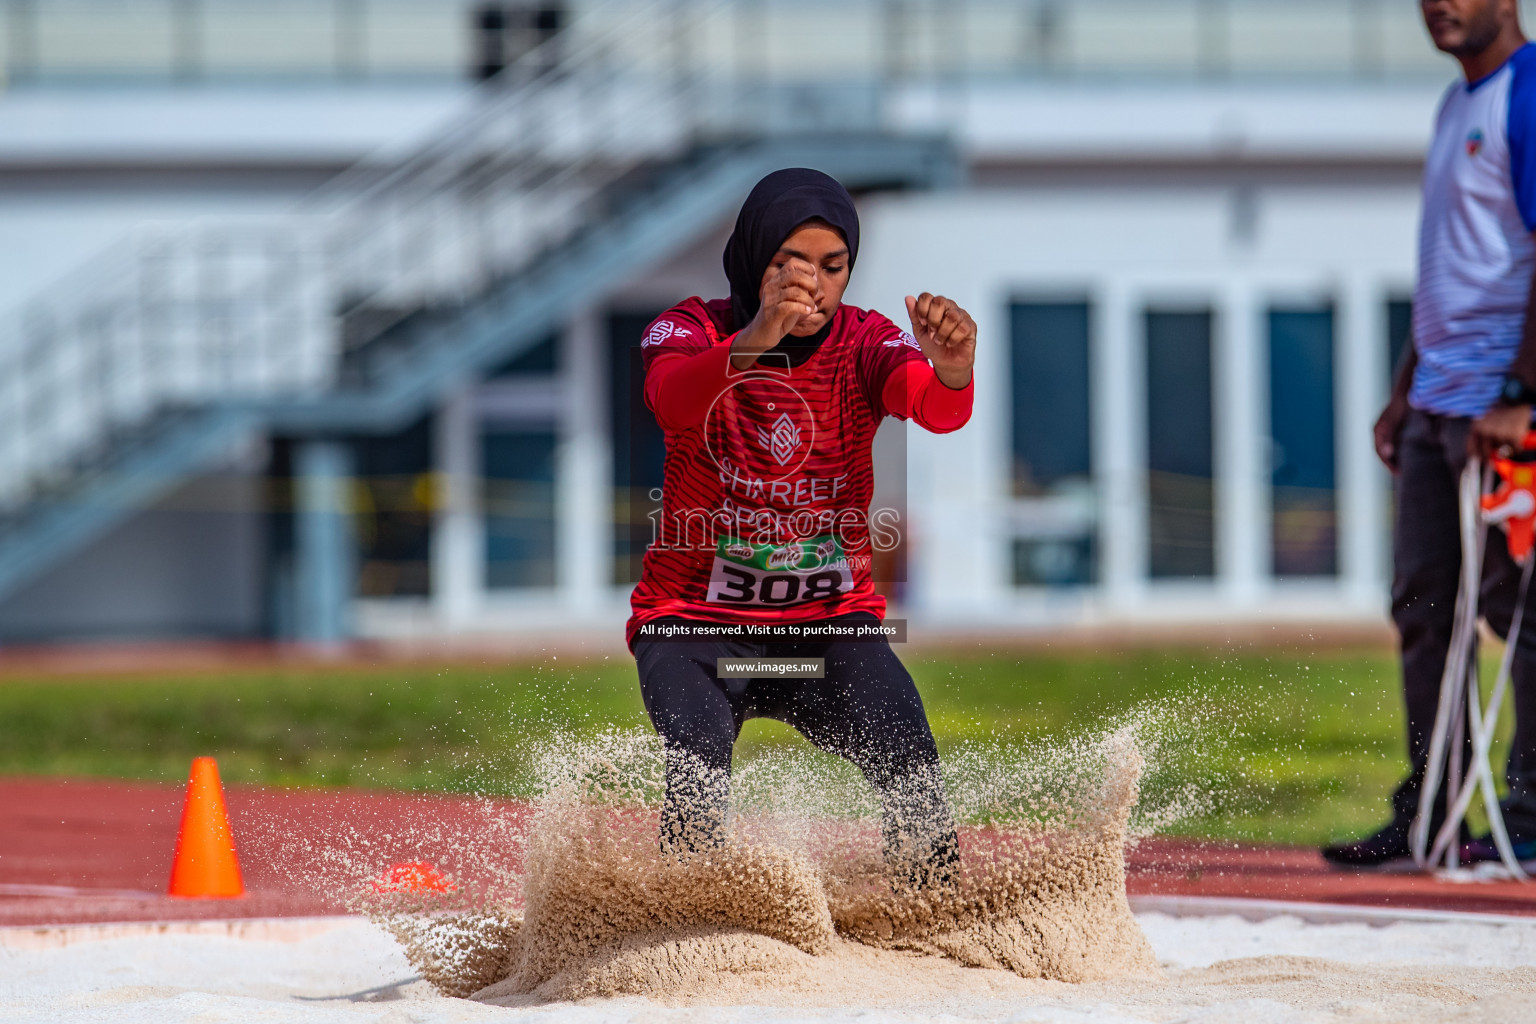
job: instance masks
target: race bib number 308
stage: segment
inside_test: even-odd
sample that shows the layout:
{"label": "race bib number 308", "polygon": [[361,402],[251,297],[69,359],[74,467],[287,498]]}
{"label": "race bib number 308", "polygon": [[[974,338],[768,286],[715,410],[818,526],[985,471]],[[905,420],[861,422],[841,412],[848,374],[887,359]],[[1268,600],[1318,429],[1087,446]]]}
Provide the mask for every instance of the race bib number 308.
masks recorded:
{"label": "race bib number 308", "polygon": [[830,535],[775,545],[752,544],[735,537],[722,537],[718,544],[707,594],[709,603],[762,606],[784,606],[831,598],[853,590],[853,580],[847,559],[837,538]]}

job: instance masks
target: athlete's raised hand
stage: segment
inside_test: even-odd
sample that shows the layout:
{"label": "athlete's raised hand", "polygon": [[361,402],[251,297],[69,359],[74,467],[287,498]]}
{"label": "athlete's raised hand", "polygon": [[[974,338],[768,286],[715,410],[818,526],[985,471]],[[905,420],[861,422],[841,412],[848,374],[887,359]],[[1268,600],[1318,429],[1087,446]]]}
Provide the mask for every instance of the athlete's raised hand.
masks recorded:
{"label": "athlete's raised hand", "polygon": [[756,318],[766,327],[776,343],[792,331],[802,318],[814,315],[818,309],[818,281],[815,267],[803,259],[790,259],[775,271],[771,271],[766,277],[761,293],[761,306]]}
{"label": "athlete's raised hand", "polygon": [[742,330],[733,346],[734,359],[740,368],[751,365],[757,355],[776,346],[804,319],[818,313],[818,283],[815,267],[805,260],[791,259],[776,269],[770,269],[765,276],[760,296],[761,303],[758,312],[746,329]]}
{"label": "athlete's raised hand", "polygon": [[950,388],[962,388],[970,382],[975,355],[976,326],[970,315],[951,299],[925,292],[917,296],[906,296],[906,303],[912,326],[912,334],[942,382]]}

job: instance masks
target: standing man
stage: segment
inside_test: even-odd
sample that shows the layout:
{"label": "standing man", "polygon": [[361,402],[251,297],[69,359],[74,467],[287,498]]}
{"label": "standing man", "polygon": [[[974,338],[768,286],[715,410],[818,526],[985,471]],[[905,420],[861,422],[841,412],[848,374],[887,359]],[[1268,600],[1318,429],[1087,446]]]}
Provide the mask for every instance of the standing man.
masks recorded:
{"label": "standing man", "polygon": [[[1460,572],[1458,480],[1469,454],[1488,455],[1502,447],[1519,448],[1531,424],[1536,395],[1536,316],[1532,302],[1536,249],[1536,47],[1527,43],[1519,25],[1517,0],[1421,0],[1422,16],[1437,48],[1459,60],[1465,77],[1448,88],[1440,107],[1425,170],[1411,344],[1396,375],[1391,397],[1374,430],[1377,454],[1396,476],[1395,567],[1392,612],[1399,631],[1411,770],[1392,796],[1392,820],[1363,841],[1325,847],[1323,856],[1339,866],[1378,867],[1410,857],[1409,829],[1418,807],[1452,626]],[[1513,665],[1517,725],[1505,775],[1509,791],[1502,808],[1517,858],[1536,861],[1536,629],[1524,629]],[[1505,636],[1517,598],[1519,573],[1497,531],[1487,545],[1480,606],[1494,632]],[[1463,861],[1497,860],[1493,844],[1485,836],[1462,846]],[[1446,810],[1442,791],[1429,834],[1439,829]]]}

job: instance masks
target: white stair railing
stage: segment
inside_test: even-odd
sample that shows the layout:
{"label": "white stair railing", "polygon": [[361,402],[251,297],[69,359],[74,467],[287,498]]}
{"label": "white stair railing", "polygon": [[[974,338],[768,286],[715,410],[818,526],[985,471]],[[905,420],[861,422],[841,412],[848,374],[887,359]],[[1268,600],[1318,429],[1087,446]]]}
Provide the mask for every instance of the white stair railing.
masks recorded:
{"label": "white stair railing", "polygon": [[[144,227],[0,321],[0,511],[15,508],[81,472],[169,412],[193,406],[315,395],[334,387],[347,344],[364,344],[396,315],[465,303],[607,215],[596,203],[639,165],[673,159],[701,138],[875,128],[881,123],[879,83],[830,61],[823,81],[802,72],[777,76],[755,31],[763,11],[726,0],[613,0],[576,6],[569,27],[473,94],[463,110],[403,160],[362,162],[313,194],[289,215]],[[339,318],[357,312],[344,333]]]}
{"label": "white stair railing", "polygon": [[872,125],[870,105],[816,112],[794,95],[737,73],[742,62],[714,51],[707,61],[694,58],[725,23],[726,3],[631,2],[582,7],[568,29],[475,93],[465,110],[406,159],[385,167],[367,160],[318,191],[291,215],[214,221],[137,231],[0,322],[0,509],[18,507],[84,469],[167,412],[189,406],[321,393],[334,385],[342,354],[338,317],[348,309],[408,310],[462,304],[602,216],[594,198],[643,162],[672,158],[702,135]]}

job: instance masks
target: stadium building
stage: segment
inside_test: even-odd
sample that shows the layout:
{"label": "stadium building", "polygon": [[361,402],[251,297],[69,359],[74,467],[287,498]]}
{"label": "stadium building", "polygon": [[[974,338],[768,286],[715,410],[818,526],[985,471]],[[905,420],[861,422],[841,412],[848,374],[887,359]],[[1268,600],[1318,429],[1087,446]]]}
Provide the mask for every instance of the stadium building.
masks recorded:
{"label": "stadium building", "polygon": [[932,289],[960,300],[980,326],[975,418],[957,435],[893,437],[887,482],[906,524],[898,611],[930,629],[1039,628],[1068,624],[1382,621],[1389,577],[1389,479],[1372,455],[1370,431],[1409,319],[1419,174],[1437,97],[1458,69],[1431,48],[1412,4],[1360,0],[1035,0],[474,4],[449,0],[11,0],[0,20],[0,316],[0,643],[149,638],[413,639],[619,628],[660,464],[656,430],[635,406],[633,355],[646,323],[682,296],[725,294],[718,256],[740,198],[767,169],[806,163],[840,176],[860,199],[865,236],[848,300],[899,315],[904,294]]}

